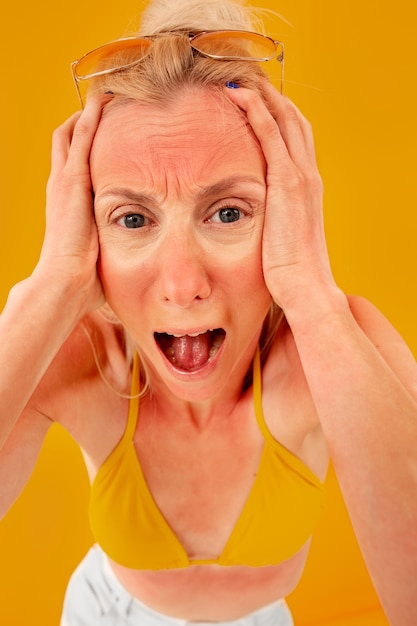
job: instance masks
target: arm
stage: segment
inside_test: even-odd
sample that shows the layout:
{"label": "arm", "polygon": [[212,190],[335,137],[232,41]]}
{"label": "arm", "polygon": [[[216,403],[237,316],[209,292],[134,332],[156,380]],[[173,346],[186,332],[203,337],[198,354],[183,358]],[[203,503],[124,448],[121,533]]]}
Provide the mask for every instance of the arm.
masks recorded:
{"label": "arm", "polygon": [[416,623],[417,571],[417,420],[416,365],[406,346],[387,322],[382,323],[377,311],[364,322],[363,315],[367,305],[355,303],[355,318],[343,298],[313,303],[317,317],[312,313],[303,316],[296,307],[290,314],[290,324],[343,494],[362,552],[377,591],[392,626],[411,626]]}
{"label": "arm", "polygon": [[33,411],[26,410],[21,416],[3,447],[0,456],[0,520],[5,515],[22,491],[31,475],[36,463],[45,437],[52,422],[49,418]]}
{"label": "arm", "polygon": [[392,626],[411,626],[417,622],[417,402],[417,367],[404,342],[378,312],[363,301],[352,299],[350,303],[335,283],[330,270],[322,223],[322,186],[316,167],[312,134],[308,123],[287,99],[266,85],[265,91],[268,109],[258,96],[246,90],[234,90],[229,97],[244,110],[264,153],[267,164],[267,204],[264,229],[263,260],[265,279],[272,296],[283,309],[291,329],[358,540],[375,586]]}
{"label": "arm", "polygon": [[[92,211],[92,195],[89,168],[89,153],[106,98],[93,100],[83,113],[72,117],[55,132],[52,150],[52,166],[47,192],[47,226],[40,259],[32,275],[12,289],[0,320],[0,515],[4,514],[23,488],[33,469],[44,438],[53,418],[54,408],[62,395],[59,390],[82,369],[77,359],[80,333],[74,333],[81,319],[101,304],[104,298],[96,270],[98,239]],[[57,399],[49,403],[49,417],[44,414],[42,408],[45,401],[52,396]]]}

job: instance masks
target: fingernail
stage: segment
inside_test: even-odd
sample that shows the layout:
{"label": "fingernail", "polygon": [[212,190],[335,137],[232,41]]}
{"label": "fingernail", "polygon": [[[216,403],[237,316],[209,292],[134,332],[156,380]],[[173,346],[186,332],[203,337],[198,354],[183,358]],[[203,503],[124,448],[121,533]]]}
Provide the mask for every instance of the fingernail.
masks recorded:
{"label": "fingernail", "polygon": [[229,82],[226,82],[226,87],[230,88],[231,89],[235,89],[239,88],[239,85],[231,81],[227,81]]}

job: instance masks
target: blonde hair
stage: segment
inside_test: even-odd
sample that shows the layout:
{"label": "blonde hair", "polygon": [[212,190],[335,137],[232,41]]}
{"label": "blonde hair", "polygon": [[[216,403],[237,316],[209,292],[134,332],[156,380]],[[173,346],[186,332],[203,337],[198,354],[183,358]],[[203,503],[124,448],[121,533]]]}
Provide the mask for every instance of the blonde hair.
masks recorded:
{"label": "blonde hair", "polygon": [[[140,62],[122,70],[93,79],[90,92],[98,91],[101,93],[110,91],[117,95],[112,105],[116,106],[132,101],[163,106],[171,102],[174,94],[191,87],[203,87],[222,93],[227,82],[231,81],[262,94],[266,76],[257,62],[239,61],[219,61],[194,53],[189,43],[188,33],[209,30],[246,30],[264,33],[264,26],[261,17],[265,10],[257,9],[247,4],[245,0],[152,0],[143,13],[138,35],[156,36],[150,51]],[[275,334],[283,318],[283,313],[276,304],[272,303],[264,324],[260,340],[261,358],[264,362]],[[127,56],[117,59],[122,64],[130,61]]]}
{"label": "blonde hair", "polygon": [[[143,102],[164,104],[172,99],[173,93],[187,86],[198,86],[221,90],[227,82],[231,81],[258,92],[262,93],[262,85],[266,77],[258,62],[238,61],[219,61],[194,53],[189,43],[188,33],[209,30],[244,30],[264,33],[264,25],[261,16],[268,10],[255,8],[247,4],[245,0],[154,0],[144,9],[137,36],[155,36],[152,47],[143,59],[129,68],[92,79],[89,92],[111,91],[121,98]],[[130,53],[127,51],[115,53],[114,57],[120,65],[127,64],[132,60]]]}
{"label": "blonde hair", "polygon": [[198,31],[206,30],[229,29],[254,30],[258,32],[264,32],[264,25],[260,15],[262,11],[249,5],[243,0],[226,0],[222,1],[216,0],[155,0],[147,6],[143,13],[139,31],[139,35],[144,35],[181,30]]}

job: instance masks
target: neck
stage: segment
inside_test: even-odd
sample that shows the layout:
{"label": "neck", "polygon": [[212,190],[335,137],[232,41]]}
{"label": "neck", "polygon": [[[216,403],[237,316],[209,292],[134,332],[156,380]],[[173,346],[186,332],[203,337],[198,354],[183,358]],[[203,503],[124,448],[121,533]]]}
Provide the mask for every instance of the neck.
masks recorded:
{"label": "neck", "polygon": [[245,392],[244,383],[248,369],[252,367],[250,358],[248,364],[241,363],[239,372],[235,371],[231,374],[220,388],[216,388],[207,393],[207,390],[203,397],[190,385],[190,389],[182,388],[179,393],[169,387],[158,375],[154,376],[150,372],[150,379],[149,392],[143,402],[148,402],[152,412],[160,418],[173,421],[177,424],[182,422],[200,430],[212,427],[215,422],[225,422],[234,412],[237,405],[249,391]]}

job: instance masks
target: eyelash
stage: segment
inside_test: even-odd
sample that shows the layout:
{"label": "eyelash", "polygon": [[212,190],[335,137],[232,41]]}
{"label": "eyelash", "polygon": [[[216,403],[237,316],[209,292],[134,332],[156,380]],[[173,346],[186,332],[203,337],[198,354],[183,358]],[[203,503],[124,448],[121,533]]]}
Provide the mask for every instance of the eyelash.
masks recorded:
{"label": "eyelash", "polygon": [[238,211],[240,215],[238,220],[233,220],[229,222],[220,222],[224,224],[230,223],[234,223],[234,221],[240,221],[243,217],[247,216],[248,212],[247,207],[246,210],[242,207],[236,202],[226,202],[218,206],[214,212],[212,212],[210,217],[204,221],[209,222],[219,223],[221,220],[214,222],[213,217],[217,215],[222,211],[229,210],[234,210]]}
{"label": "eyelash", "polygon": [[[142,228],[147,225],[146,222],[146,216],[145,216],[141,213],[126,213],[116,219],[116,223],[120,225],[121,225],[122,220],[125,220],[130,217],[135,217],[143,218],[144,223],[142,223],[137,227],[138,229]],[[131,228],[124,223],[123,226],[127,229],[136,229],[133,227]],[[138,221],[142,221],[143,220],[138,220]]]}
{"label": "eyelash", "polygon": [[[248,215],[248,211],[247,207],[243,208],[238,202],[225,202],[216,207],[214,211],[210,211],[210,215],[204,219],[204,222],[218,224],[233,224],[234,222],[238,222]],[[152,224],[152,218],[146,215],[146,211],[132,210],[115,216],[112,220],[112,222],[128,230],[139,230]],[[226,211],[224,210],[239,211],[239,219],[222,222],[220,219],[214,220],[213,218],[219,215],[221,211]],[[129,228],[123,221],[130,217],[134,217],[135,216],[141,216],[143,219],[143,223],[137,228]]]}
{"label": "eyelash", "polygon": [[135,228],[128,229],[130,228],[124,224],[123,225],[123,221],[130,217],[134,217],[138,216],[142,218],[143,222],[137,229],[144,228],[152,223],[152,218],[149,217],[144,210],[140,210],[140,207],[132,207],[133,210],[123,212],[122,214],[117,214],[117,211],[115,211],[116,215],[110,219],[112,223],[126,229],[135,230]]}

